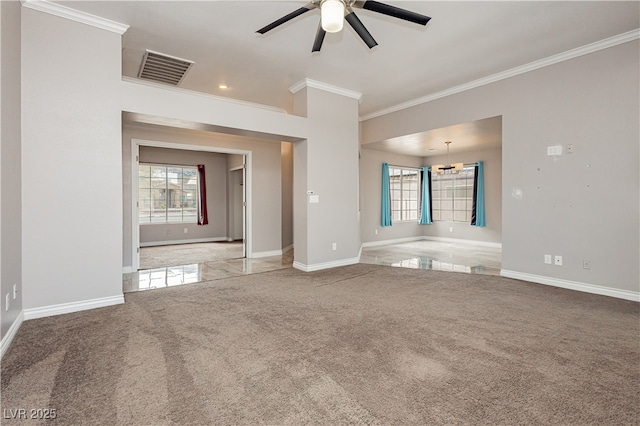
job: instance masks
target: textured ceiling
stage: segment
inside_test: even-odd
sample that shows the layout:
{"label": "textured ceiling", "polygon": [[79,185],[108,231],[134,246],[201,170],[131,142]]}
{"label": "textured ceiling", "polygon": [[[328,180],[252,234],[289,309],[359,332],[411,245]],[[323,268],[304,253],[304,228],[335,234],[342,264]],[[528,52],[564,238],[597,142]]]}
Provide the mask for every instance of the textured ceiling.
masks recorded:
{"label": "textured ceiling", "polygon": [[367,144],[367,149],[372,149],[422,157],[445,154],[447,150],[445,142],[451,140],[450,151],[452,153],[478,149],[500,148],[502,144],[502,117],[498,116],[470,122],[463,123],[441,128]]}

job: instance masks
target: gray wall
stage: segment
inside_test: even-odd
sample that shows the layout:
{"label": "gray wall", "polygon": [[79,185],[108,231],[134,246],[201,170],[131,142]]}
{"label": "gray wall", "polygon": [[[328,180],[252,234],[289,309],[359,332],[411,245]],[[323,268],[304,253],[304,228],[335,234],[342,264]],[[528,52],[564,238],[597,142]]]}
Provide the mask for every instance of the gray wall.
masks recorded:
{"label": "gray wall", "polygon": [[[3,338],[22,310],[22,251],[21,164],[21,70],[20,50],[21,36],[21,7],[19,2],[1,1],[0,6],[0,62],[1,66],[0,77],[0,135],[1,141],[0,154],[1,186],[0,217],[1,253],[0,260],[1,282],[0,292],[1,312],[1,337]],[[5,294],[10,294],[10,310],[5,311]],[[18,290],[17,298],[13,300],[13,287],[14,283]]]}
{"label": "gray wall", "polygon": [[[502,228],[502,267],[506,270],[635,292],[640,290],[639,251],[639,156],[640,124],[639,61],[640,43],[636,40],[477,88],[368,120],[362,124],[363,144],[388,138],[475,120],[502,115],[503,141],[502,159],[503,163],[502,190],[503,213]],[[547,156],[547,146],[574,144],[575,153],[554,157]],[[544,254],[562,255],[564,263],[562,267],[544,264]],[[583,259],[591,260],[591,269],[583,269]]]}
{"label": "gray wall", "polygon": [[235,169],[243,166],[244,162],[244,157],[243,155],[233,154],[227,154],[227,166],[228,170]]}
{"label": "gray wall", "polygon": [[361,202],[361,235],[363,243],[416,237],[421,237],[424,232],[425,225],[420,225],[416,222],[407,222],[395,223],[389,227],[381,227],[381,197],[382,163],[386,162],[394,165],[419,168],[423,165],[423,157],[410,156],[363,148],[360,153],[360,180]]}
{"label": "gray wall", "polygon": [[[152,245],[158,245],[164,242],[173,242],[177,243],[183,240],[206,239],[227,240],[227,154],[172,149],[144,146],[140,146],[139,155],[141,163],[188,165],[195,166],[202,163],[205,167],[208,224],[200,226],[194,223],[160,224],[140,224],[140,240],[141,246]],[[183,233],[186,228],[187,233]]]}
{"label": "gray wall", "polygon": [[121,35],[34,10],[22,8],[22,174],[23,266],[23,306],[25,310],[63,304],[90,301],[112,304],[122,300],[122,236],[121,139]]}
{"label": "gray wall", "polygon": [[123,200],[124,204],[123,215],[124,225],[122,230],[123,236],[123,267],[132,266],[131,239],[131,190],[127,172],[131,167],[131,156],[130,151],[132,138],[144,140],[244,150],[251,151],[253,155],[253,177],[252,186],[253,190],[252,211],[253,215],[252,248],[255,253],[281,250],[282,225],[281,214],[281,151],[279,142],[268,141],[200,131],[137,124],[125,126],[123,130],[122,157],[124,175],[123,188]]}
{"label": "gray wall", "polygon": [[[501,232],[502,226],[502,150],[498,148],[452,153],[450,157],[450,163],[471,163],[482,160],[484,164],[485,200],[486,227],[471,226],[469,223],[437,221],[430,225],[422,227],[425,236],[445,238],[451,238],[486,242],[500,244],[502,240]],[[447,156],[429,156],[424,159],[424,165],[447,164]],[[453,232],[449,231],[452,226]]]}
{"label": "gray wall", "polygon": [[[358,145],[359,141],[358,112],[358,99],[307,86],[294,94],[294,109],[296,113],[306,115],[309,123],[309,133],[306,141],[294,143],[294,206],[295,210],[294,231],[295,261],[294,267],[307,270],[331,267],[351,263],[357,263],[361,244],[358,208],[359,189],[358,184]],[[311,203],[308,191],[313,191],[315,196],[319,196],[319,203]]]}

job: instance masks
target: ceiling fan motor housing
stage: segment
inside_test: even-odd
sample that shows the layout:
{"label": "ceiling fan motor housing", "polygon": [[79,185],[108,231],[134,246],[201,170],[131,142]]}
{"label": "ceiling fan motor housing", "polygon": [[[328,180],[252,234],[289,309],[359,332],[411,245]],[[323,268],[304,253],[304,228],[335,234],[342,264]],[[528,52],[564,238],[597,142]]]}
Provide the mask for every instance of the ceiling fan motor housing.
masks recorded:
{"label": "ceiling fan motor housing", "polygon": [[256,32],[263,34],[313,9],[321,9],[321,21],[317,31],[315,40],[313,45],[312,52],[320,51],[326,32],[339,32],[342,28],[345,19],[368,47],[372,48],[378,44],[351,8],[364,9],[422,25],[426,25],[431,18],[424,15],[397,7],[371,0],[364,1],[350,0],[313,0],[306,5],[260,29]]}

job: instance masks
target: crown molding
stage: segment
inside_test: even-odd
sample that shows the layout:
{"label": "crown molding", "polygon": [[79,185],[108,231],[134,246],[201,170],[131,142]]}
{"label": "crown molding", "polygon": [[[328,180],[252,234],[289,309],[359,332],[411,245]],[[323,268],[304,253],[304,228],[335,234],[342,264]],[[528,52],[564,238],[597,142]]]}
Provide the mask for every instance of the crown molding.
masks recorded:
{"label": "crown molding", "polygon": [[22,6],[28,8],[71,20],[122,35],[128,30],[129,26],[125,24],[120,23],[103,18],[83,12],[58,4],[42,0],[21,0]]}
{"label": "crown molding", "polygon": [[317,81],[310,79],[306,78],[296,83],[289,88],[289,91],[293,94],[306,87],[310,87],[344,96],[356,99],[356,100],[360,101],[362,97],[361,93],[328,84]]}
{"label": "crown molding", "polygon": [[466,83],[409,101],[389,107],[361,116],[359,121],[364,121],[412,107],[438,99],[499,81],[575,58],[628,42],[636,40],[640,38],[640,29],[636,29],[625,33],[602,40],[539,60]]}

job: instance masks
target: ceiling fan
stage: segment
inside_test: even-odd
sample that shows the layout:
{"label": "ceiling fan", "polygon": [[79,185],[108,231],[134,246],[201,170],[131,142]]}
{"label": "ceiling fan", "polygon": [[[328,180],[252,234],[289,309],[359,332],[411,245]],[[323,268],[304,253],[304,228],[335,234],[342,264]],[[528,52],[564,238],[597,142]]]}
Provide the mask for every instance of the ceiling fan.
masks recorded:
{"label": "ceiling fan", "polygon": [[314,0],[306,5],[258,30],[257,33],[263,34],[313,9],[321,9],[321,19],[313,45],[312,52],[320,51],[326,32],[338,32],[342,30],[344,20],[346,20],[370,49],[378,44],[354,12],[352,8],[359,8],[368,10],[423,25],[427,24],[431,18],[427,16],[400,8],[375,1],[337,0]]}

